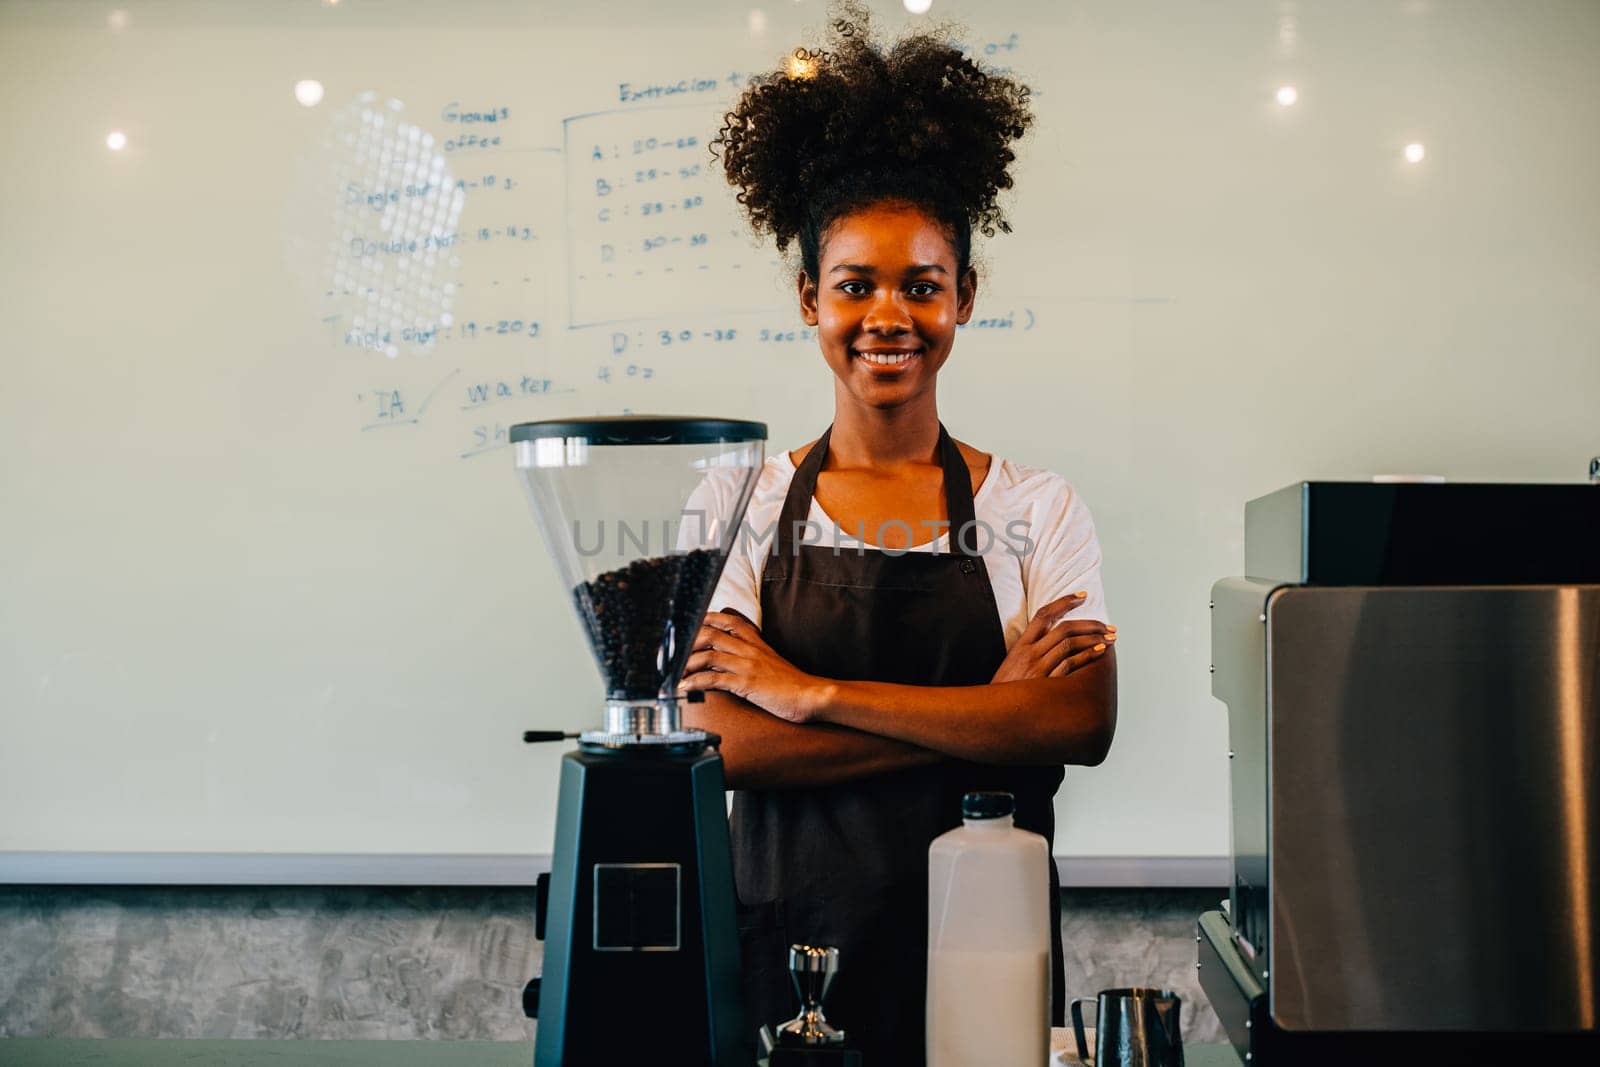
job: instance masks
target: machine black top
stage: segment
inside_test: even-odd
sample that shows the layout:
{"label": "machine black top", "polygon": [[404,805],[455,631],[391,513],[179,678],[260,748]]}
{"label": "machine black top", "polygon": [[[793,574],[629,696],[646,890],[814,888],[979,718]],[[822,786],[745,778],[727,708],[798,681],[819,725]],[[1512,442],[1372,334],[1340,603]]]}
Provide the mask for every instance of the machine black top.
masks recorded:
{"label": "machine black top", "polygon": [[1246,507],[1246,575],[1251,578],[1314,585],[1519,585],[1600,583],[1600,487],[1578,484],[1445,484],[1302,482],[1249,502]]}
{"label": "machine black top", "polygon": [[761,422],[715,418],[649,415],[621,415],[584,418],[547,420],[517,424],[510,428],[510,440],[514,442],[548,438],[583,437],[596,445],[660,445],[738,442],[767,439],[767,425]]}

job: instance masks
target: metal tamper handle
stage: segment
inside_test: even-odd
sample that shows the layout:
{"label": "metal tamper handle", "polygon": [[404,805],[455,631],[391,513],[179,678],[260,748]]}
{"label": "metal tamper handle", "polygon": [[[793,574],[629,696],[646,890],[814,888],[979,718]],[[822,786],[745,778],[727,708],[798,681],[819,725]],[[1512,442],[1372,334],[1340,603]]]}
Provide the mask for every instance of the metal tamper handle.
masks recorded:
{"label": "metal tamper handle", "polygon": [[829,1025],[825,1018],[822,1004],[838,969],[839,951],[833,947],[816,947],[796,944],[790,947],[788,961],[791,979],[802,1004],[800,1015],[779,1027],[779,1041],[787,1044],[830,1045],[844,1043],[846,1033]]}

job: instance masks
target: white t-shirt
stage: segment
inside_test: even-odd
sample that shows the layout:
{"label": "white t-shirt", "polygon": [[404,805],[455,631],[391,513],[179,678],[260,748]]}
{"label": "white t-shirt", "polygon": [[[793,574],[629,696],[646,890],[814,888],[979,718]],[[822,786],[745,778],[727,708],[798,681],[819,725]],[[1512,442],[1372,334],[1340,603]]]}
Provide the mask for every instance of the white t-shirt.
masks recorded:
{"label": "white t-shirt", "polygon": [[[1109,622],[1101,579],[1101,552],[1088,508],[1066,479],[1048,471],[996,458],[974,496],[975,531],[964,543],[984,559],[1008,650],[1040,607],[1071,592],[1087,591],[1085,602],[1063,616]],[[709,610],[734,609],[761,626],[760,578],[771,552],[772,539],[795,468],[786,450],[765,461]],[[733,478],[712,475],[696,491],[685,510],[703,512],[709,523],[727,515],[736,503]],[[835,523],[812,497],[806,541],[851,552],[862,551],[862,541]],[[949,532],[908,551],[951,552]],[[925,526],[913,532],[912,541],[926,539],[933,528]],[[864,551],[882,551],[868,543]]]}

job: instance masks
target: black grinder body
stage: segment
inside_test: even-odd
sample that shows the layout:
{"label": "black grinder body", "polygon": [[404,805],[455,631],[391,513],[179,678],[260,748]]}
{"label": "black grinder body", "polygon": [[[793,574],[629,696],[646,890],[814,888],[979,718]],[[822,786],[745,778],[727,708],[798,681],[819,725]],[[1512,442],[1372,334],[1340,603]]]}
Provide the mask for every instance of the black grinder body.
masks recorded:
{"label": "black grinder body", "polygon": [[739,984],[740,963],[722,761],[713,743],[631,745],[613,748],[586,743],[564,756],[561,767],[555,848],[545,908],[546,941],[535,1050],[535,1067],[573,1067],[646,1061],[657,1064],[750,1065],[755,1056],[753,1031],[746,1028]]}

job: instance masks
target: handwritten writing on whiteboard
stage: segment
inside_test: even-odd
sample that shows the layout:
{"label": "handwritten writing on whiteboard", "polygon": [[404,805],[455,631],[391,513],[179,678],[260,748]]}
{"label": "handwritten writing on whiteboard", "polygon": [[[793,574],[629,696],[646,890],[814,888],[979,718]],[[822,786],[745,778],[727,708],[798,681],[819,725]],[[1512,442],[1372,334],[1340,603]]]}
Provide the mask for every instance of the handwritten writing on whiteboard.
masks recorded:
{"label": "handwritten writing on whiteboard", "polygon": [[[532,142],[537,135],[512,103],[451,93],[418,108],[428,125],[403,119],[404,104],[366,93],[334,126],[334,156],[317,161],[324,206],[335,203],[337,232],[327,249],[335,267],[321,295],[328,338],[340,349],[424,358],[373,362],[355,396],[352,425],[377,447],[443,441],[447,450],[466,460],[504,446],[509,425],[550,414],[551,405],[570,404],[574,378],[589,384],[590,368],[551,363],[547,340],[553,326],[549,313],[545,245],[559,246],[563,222],[556,193],[563,174],[558,149]],[[418,291],[437,299],[419,305]]]}
{"label": "handwritten writing on whiteboard", "polygon": [[683,78],[673,82],[650,84],[618,83],[618,102],[624,104],[658,100],[662,98],[690,94],[714,93],[722,88],[722,80],[717,77]]}
{"label": "handwritten writing on whiteboard", "polygon": [[517,318],[503,319],[451,321],[448,325],[431,324],[402,326],[398,329],[346,329],[340,338],[344,346],[382,351],[397,344],[419,349],[430,348],[440,341],[474,342],[523,338],[534,341],[542,335],[542,324],[539,320]]}
{"label": "handwritten writing on whiteboard", "polygon": [[1003,312],[974,317],[967,323],[957,328],[963,330],[1014,330],[1026,332],[1033,329],[1036,321],[1036,316],[1031,308],[1022,308],[1020,318],[1016,309],[1008,309]]}
{"label": "handwritten writing on whiteboard", "polygon": [[[386,382],[355,395],[365,421],[361,428],[364,432],[389,427],[409,427],[443,418],[453,422],[462,419],[461,412],[469,413],[468,420],[460,432],[462,442],[458,454],[464,459],[507,445],[506,430],[521,417],[507,416],[493,422],[476,421],[478,411],[499,404],[515,410],[515,401],[573,393],[576,389],[551,378],[523,374],[511,377],[463,379],[463,371],[458,366],[425,388]],[[458,399],[453,406],[446,400],[453,391]]]}
{"label": "handwritten writing on whiteboard", "polygon": [[421,421],[435,400],[460,373],[460,368],[449,371],[423,393],[411,387],[385,383],[367,392],[357,394],[356,400],[365,409],[368,420],[362,427],[363,432],[389,426],[415,425]]}
{"label": "handwritten writing on whiteboard", "polygon": [[609,384],[635,378],[642,382],[652,380],[655,375],[655,368],[634,363],[627,363],[614,368],[607,365],[601,365],[598,369],[596,377],[602,383]]}
{"label": "handwritten writing on whiteboard", "polygon": [[511,112],[508,106],[494,105],[478,110],[463,107],[459,101],[451,101],[441,109],[440,118],[444,123],[459,123],[465,125],[480,123],[497,123],[509,121]]}
{"label": "handwritten writing on whiteboard", "polygon": [[984,69],[994,74],[1007,75],[1014,73],[1014,69],[1010,64],[1015,58],[1022,45],[1022,36],[1015,31],[1001,37],[962,45],[961,49],[964,54],[980,63]]}
{"label": "handwritten writing on whiteboard", "polygon": [[777,298],[775,256],[753,240],[706,146],[716,127],[715,110],[702,107],[619,109],[564,120],[570,326],[583,327],[689,312],[754,310],[773,307]]}
{"label": "handwritten writing on whiteboard", "polygon": [[319,291],[322,320],[334,326],[347,343],[395,358],[403,351],[421,355],[434,341],[437,330],[450,321],[462,236],[457,229],[466,198],[430,130],[407,117],[404,102],[369,91],[331,112],[318,144],[304,161],[292,194],[286,245],[293,270]]}
{"label": "handwritten writing on whiteboard", "polygon": [[499,148],[502,144],[502,137],[497,134],[492,135],[473,132],[467,132],[445,139],[443,146],[445,152],[456,152],[466,150],[481,150]]}
{"label": "handwritten writing on whiteboard", "polygon": [[[443,105],[424,106],[431,129],[400,119],[401,103],[363,96],[340,128],[354,157],[335,160],[333,185],[340,233],[329,249],[336,273],[325,295],[344,302],[353,313],[324,315],[330,338],[345,349],[431,357],[399,364],[380,361],[380,376],[358,394],[354,424],[370,442],[438,441],[464,461],[508,448],[510,426],[581,406],[586,410],[629,411],[655,389],[681,387],[684,372],[715,350],[785,355],[816,347],[817,333],[794,320],[792,290],[778,260],[748,229],[708,147],[717,127],[717,94],[733,92],[744,79],[736,73],[722,78],[621,86],[624,107],[564,119],[562,148],[549,148],[510,103],[452,95]],[[963,330],[1022,334],[1036,325],[1032,308],[995,305],[982,308]],[[547,303],[553,285],[540,270],[552,264],[567,269],[567,320]],[[989,65],[1019,48],[1015,33],[971,47],[968,53]],[[419,280],[438,305],[412,308]],[[670,107],[650,102],[665,95],[681,98]],[[404,149],[404,164],[386,167]]]}
{"label": "handwritten writing on whiteboard", "polygon": [[548,378],[537,378],[524,374],[515,381],[501,380],[471,382],[465,388],[464,402],[460,410],[475,410],[496,402],[524,397],[545,395],[555,391],[553,381]]}

